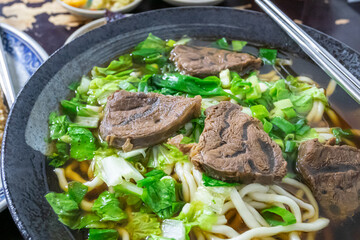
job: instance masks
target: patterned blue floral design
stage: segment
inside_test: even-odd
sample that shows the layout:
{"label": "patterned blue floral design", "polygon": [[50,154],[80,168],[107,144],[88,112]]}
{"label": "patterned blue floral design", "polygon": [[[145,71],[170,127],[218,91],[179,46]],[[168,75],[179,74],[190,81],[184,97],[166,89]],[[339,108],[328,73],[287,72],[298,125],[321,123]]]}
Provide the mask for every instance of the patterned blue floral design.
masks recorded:
{"label": "patterned blue floral design", "polygon": [[43,61],[40,55],[38,55],[36,50],[31,47],[28,43],[14,34],[10,32],[3,32],[2,35],[2,39],[5,51],[9,54],[13,56],[15,60],[20,62],[26,69],[30,76],[34,73],[41,64]]}
{"label": "patterned blue floral design", "polygon": [[[28,75],[26,78],[30,76],[35,72],[45,59],[40,55],[34,47],[19,36],[12,32],[5,29],[1,29],[4,31],[0,31],[0,36],[4,45],[4,49],[13,59],[24,67]],[[0,181],[0,204],[5,198],[4,190]]]}

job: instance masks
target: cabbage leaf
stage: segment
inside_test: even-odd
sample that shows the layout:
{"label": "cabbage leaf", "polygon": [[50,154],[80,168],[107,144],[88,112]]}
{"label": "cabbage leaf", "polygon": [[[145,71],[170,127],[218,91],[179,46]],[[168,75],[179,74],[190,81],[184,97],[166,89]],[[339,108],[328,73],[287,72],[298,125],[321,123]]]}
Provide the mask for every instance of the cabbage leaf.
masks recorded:
{"label": "cabbage leaf", "polygon": [[139,212],[132,212],[132,217],[131,215],[130,221],[125,228],[129,233],[131,237],[132,240],[141,240],[145,239],[149,236],[153,235],[157,235],[157,236],[161,235],[160,223],[157,218],[155,214],[150,214]]}

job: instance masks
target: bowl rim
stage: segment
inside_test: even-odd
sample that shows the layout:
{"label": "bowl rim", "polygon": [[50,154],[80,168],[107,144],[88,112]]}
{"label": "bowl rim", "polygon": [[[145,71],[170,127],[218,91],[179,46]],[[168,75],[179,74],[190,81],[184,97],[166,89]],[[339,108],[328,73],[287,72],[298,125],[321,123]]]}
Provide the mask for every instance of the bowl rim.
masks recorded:
{"label": "bowl rim", "polygon": [[[10,126],[9,122],[13,121],[14,112],[18,112],[21,111],[18,106],[18,99],[16,99],[9,113],[3,138],[1,161],[1,176],[10,212],[18,228],[25,239],[31,239],[32,237],[24,224],[23,215],[19,214],[15,205],[16,204],[9,189],[8,180],[10,174],[5,173],[5,167],[7,164],[6,157],[7,148],[11,148],[11,144],[7,142],[8,140]],[[104,25],[80,37],[55,51],[50,57],[33,75],[19,93],[18,97],[28,92],[31,85],[38,77],[47,72],[45,67],[50,66],[55,62],[58,61],[58,56],[62,56],[67,53],[70,49],[79,45],[86,40],[86,37],[95,37],[96,31],[104,31],[107,25]],[[249,10],[241,10],[229,8],[212,6],[205,7],[187,7],[173,8],[159,9],[145,12],[134,15],[127,18],[123,18],[108,24],[117,24],[123,21],[129,21],[133,17],[139,17],[153,14],[155,12],[164,12],[168,11],[170,12],[178,10],[193,10],[200,11],[201,9],[210,11],[212,10],[229,11],[234,12],[234,11],[266,17],[265,13]],[[311,34],[319,35],[316,37],[324,37],[328,40],[334,41],[331,44],[337,43],[341,48],[354,54],[360,57],[360,53],[342,42],[320,31],[310,27],[302,25],[303,29]],[[100,41],[101,36],[98,37]]]}
{"label": "bowl rim", "polygon": [[216,5],[221,3],[225,0],[196,0],[198,1],[190,0],[162,0],[170,4],[177,6],[207,6]]}

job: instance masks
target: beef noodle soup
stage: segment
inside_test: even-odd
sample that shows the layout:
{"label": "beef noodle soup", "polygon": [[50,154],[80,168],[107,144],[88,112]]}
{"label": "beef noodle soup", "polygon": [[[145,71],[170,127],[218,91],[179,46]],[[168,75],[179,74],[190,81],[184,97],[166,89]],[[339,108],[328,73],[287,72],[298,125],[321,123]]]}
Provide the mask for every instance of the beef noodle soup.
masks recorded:
{"label": "beef noodle soup", "polygon": [[352,128],[334,111],[328,100],[335,90],[336,84],[332,81],[322,88],[316,80],[295,72],[308,64],[300,59],[273,49],[258,47],[243,41],[222,39],[214,41],[201,41],[184,37],[179,40],[163,40],[149,33],[147,38],[128,53],[120,56],[103,67],[95,66],[87,76],[69,86],[73,93],[68,100],[61,100],[60,112],[52,112],[49,117],[50,146],[49,165],[53,167],[62,193],[50,192],[45,196],[62,223],[74,230],[85,229],[89,240],[106,239],[177,239],[235,239],[332,239],[337,227],[345,229],[344,222],[349,222],[359,209],[358,190],[360,186],[359,176],[360,152],[357,148],[360,131]]}

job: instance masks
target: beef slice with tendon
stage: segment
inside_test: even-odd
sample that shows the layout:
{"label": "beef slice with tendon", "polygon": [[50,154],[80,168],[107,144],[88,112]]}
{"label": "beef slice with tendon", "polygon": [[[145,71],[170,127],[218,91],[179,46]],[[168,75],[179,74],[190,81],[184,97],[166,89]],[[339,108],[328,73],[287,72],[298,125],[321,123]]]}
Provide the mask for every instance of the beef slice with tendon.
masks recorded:
{"label": "beef slice with tendon", "polygon": [[194,98],[187,98],[179,96],[167,96],[155,93],[137,93],[120,90],[109,96],[105,111],[105,115],[100,125],[100,136],[107,141],[110,146],[118,148],[123,148],[124,151],[152,146],[162,142],[170,137],[186,123],[192,119],[199,116],[201,112],[201,97],[197,96]]}
{"label": "beef slice with tendon", "polygon": [[317,139],[306,141],[300,144],[297,163],[297,167],[305,181],[309,186],[327,217],[335,221],[341,221],[352,216],[359,210],[360,204],[360,150],[349,146],[334,146],[321,144]]}
{"label": "beef slice with tendon", "polygon": [[286,174],[286,167],[287,163],[284,159],[280,148],[269,136],[264,130],[260,121],[240,111],[243,107],[229,102],[221,102],[220,104],[207,108],[205,113],[206,115],[204,130],[200,136],[199,143],[192,150],[190,156],[193,163],[197,168],[212,177],[223,181],[249,183],[256,182],[266,184],[272,184],[274,181],[279,182]]}
{"label": "beef slice with tendon", "polygon": [[199,77],[205,77],[214,75],[218,75],[221,71],[227,69],[238,72],[243,72],[245,73],[251,70],[258,69],[260,68],[262,63],[261,59],[246,53],[241,53],[218,49],[214,48],[193,46],[177,45],[171,52],[170,58],[175,64],[180,71],[184,74]]}

